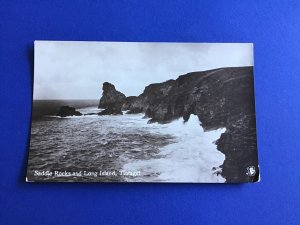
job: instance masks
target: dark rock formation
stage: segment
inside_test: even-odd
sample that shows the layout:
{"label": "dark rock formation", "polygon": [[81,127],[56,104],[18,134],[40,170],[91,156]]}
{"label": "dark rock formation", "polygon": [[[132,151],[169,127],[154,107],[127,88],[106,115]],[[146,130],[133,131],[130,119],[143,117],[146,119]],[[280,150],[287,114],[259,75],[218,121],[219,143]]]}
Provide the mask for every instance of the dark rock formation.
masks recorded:
{"label": "dark rock formation", "polygon": [[111,106],[98,113],[98,115],[123,115],[123,112],[121,111],[121,107],[117,107]]}
{"label": "dark rock formation", "polygon": [[99,103],[98,108],[104,108],[105,110],[97,114],[100,115],[116,115],[123,114],[122,111],[122,107],[125,102],[126,96],[122,93],[116,90],[114,85],[111,84],[107,82],[103,83],[103,94],[101,98]]}
{"label": "dark rock formation", "polygon": [[103,89],[102,87],[103,93],[99,103],[98,108],[106,108],[111,106],[112,105],[121,104],[121,107],[124,102],[125,102],[126,96],[122,93],[116,90],[114,85],[108,82],[104,82],[103,85]]}
{"label": "dark rock formation", "polygon": [[134,104],[138,97],[134,96],[128,96],[130,97],[126,97],[125,101],[122,106],[122,110],[129,110],[135,108],[133,104]]}
{"label": "dark rock formation", "polygon": [[[151,84],[147,86],[142,94],[136,97],[116,97],[118,106],[122,102],[122,106],[124,110],[129,110],[130,113],[135,113],[144,112],[146,117],[150,117],[150,122],[158,122],[163,123],[171,121],[178,118],[183,117],[184,121],[188,121],[191,114],[197,115],[205,131],[225,127],[226,130],[216,142],[218,150],[225,154],[225,160],[222,166],[222,171],[221,175],[225,178],[227,182],[253,182],[258,180],[258,165],[255,115],[254,100],[253,73],[253,67],[237,67],[235,68],[224,68],[200,72],[194,72],[180,76],[175,80],[169,80],[163,83]],[[248,166],[255,167],[256,175],[252,176],[247,175]],[[115,103],[111,99],[110,104]]]}
{"label": "dark rock formation", "polygon": [[142,113],[143,111],[143,109],[141,108],[134,108],[130,109],[127,113],[126,111],[126,114],[133,114]]}
{"label": "dark rock formation", "polygon": [[82,115],[85,115],[83,116],[92,115],[98,115],[98,113],[87,113]]}
{"label": "dark rock formation", "polygon": [[56,115],[61,117],[72,116],[81,116],[82,114],[78,111],[76,111],[76,109],[72,107],[66,106],[61,106]]}

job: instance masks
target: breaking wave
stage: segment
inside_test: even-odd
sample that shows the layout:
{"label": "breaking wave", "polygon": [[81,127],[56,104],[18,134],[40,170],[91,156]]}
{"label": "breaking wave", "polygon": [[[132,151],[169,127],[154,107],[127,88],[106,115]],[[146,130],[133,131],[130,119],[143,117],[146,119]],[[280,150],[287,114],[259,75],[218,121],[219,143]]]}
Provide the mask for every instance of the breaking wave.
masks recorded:
{"label": "breaking wave", "polygon": [[[175,137],[175,142],[161,148],[159,152],[155,158],[147,160],[137,160],[126,163],[123,168],[124,170],[141,171],[142,177],[134,177],[127,180],[131,180],[135,181],[154,181],[177,182],[225,182],[225,179],[216,173],[221,171],[214,171],[211,169],[222,165],[225,158],[224,154],[218,151],[214,142],[218,139],[223,132],[225,132],[225,128],[215,130],[207,132],[204,131],[200,124],[198,117],[192,114],[188,122],[184,123],[182,118],[167,124],[155,124],[153,127],[160,126],[159,132],[163,134],[168,134]],[[153,180],[153,175],[158,175],[154,178]]]}

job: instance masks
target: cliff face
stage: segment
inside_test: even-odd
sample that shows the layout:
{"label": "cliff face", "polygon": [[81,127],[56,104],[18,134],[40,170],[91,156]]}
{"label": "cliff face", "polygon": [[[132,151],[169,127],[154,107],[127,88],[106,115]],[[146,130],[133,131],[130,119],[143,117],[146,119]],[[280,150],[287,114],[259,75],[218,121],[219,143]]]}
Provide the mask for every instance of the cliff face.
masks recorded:
{"label": "cliff face", "polygon": [[[191,114],[197,115],[205,131],[224,127],[227,129],[216,142],[218,150],[225,154],[225,160],[222,166],[222,176],[229,182],[253,182],[258,180],[258,165],[255,115],[254,102],[253,67],[238,67],[234,68],[224,68],[201,72],[195,72],[180,76],[175,80],[169,80],[165,82],[147,86],[142,94],[136,97],[131,97],[125,98],[121,108],[124,110],[129,110],[129,113],[135,113],[144,112],[146,116],[150,118],[149,122],[156,122],[165,123],[177,118],[183,117],[187,122]],[[246,175],[250,167],[255,168],[256,174]]]}

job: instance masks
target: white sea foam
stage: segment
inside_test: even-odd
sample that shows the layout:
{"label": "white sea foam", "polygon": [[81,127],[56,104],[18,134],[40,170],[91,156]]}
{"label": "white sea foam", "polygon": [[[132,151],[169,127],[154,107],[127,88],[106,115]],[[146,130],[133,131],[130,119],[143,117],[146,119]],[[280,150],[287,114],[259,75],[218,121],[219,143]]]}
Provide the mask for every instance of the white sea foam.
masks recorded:
{"label": "white sea foam", "polygon": [[[196,115],[191,115],[189,121],[184,123],[182,118],[166,124],[160,124],[156,123],[148,124],[148,119],[144,119],[144,114],[126,114],[123,111],[124,115],[109,116],[109,115],[102,116],[94,115],[79,116],[63,117],[82,120],[92,119],[96,123],[100,121],[106,122],[93,131],[96,132],[101,132],[104,138],[109,125],[110,131],[118,132],[122,131],[123,133],[128,131],[137,130],[140,128],[146,129],[149,133],[161,134],[162,136],[169,135],[173,136],[174,138],[172,143],[160,148],[158,153],[152,159],[135,159],[120,155],[120,162],[123,166],[122,170],[129,171],[140,171],[143,176],[130,177],[126,177],[127,181],[138,182],[146,181],[151,182],[161,181],[166,182],[196,182],[219,183],[225,182],[225,180],[221,175],[217,175],[212,169],[223,164],[225,157],[217,148],[214,142],[218,139],[223,132],[225,132],[225,128],[204,132],[200,122]],[[94,107],[79,109],[80,113],[95,113],[102,110]],[[52,116],[51,117],[61,118],[62,117]]]}
{"label": "white sea foam", "polygon": [[82,113],[82,114],[91,113],[97,113],[103,111],[103,109],[99,109],[95,107],[85,107],[87,108],[83,108],[75,109],[78,111]]}
{"label": "white sea foam", "polygon": [[[74,116],[76,115],[72,116],[67,116],[63,117],[59,116],[47,115],[43,117],[47,118],[51,118],[64,119],[81,119],[81,116]],[[92,115],[89,115],[90,118]],[[85,117],[87,117],[86,115]]]}
{"label": "white sea foam", "polygon": [[[128,178],[128,181],[154,181],[177,182],[220,182],[218,183],[225,182],[225,179],[219,175],[215,174],[212,168],[222,165],[225,158],[224,154],[217,150],[214,141],[216,141],[225,130],[225,128],[214,130],[215,131],[204,132],[197,116],[193,115],[192,114],[188,122],[184,123],[182,118],[167,124],[150,124],[148,125],[154,127],[159,127],[161,128],[154,131],[163,134],[169,134],[175,137],[175,143],[173,143],[161,148],[158,157],[148,160],[137,160],[126,163],[123,167],[124,170],[137,171],[141,171],[141,174],[149,174],[149,179],[151,180],[145,180],[145,176],[139,177]],[[150,174],[157,174],[155,180]]]}

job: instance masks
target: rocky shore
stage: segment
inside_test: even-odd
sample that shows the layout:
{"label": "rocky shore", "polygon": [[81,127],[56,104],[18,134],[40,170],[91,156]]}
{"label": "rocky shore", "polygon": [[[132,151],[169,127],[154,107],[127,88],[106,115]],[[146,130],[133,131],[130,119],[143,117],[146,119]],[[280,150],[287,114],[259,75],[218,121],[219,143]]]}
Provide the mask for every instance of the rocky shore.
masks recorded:
{"label": "rocky shore", "polygon": [[[225,127],[226,130],[216,142],[218,150],[225,154],[225,161],[220,167],[223,169],[221,175],[225,178],[227,182],[253,182],[257,181],[259,172],[257,151],[256,128],[255,115],[254,92],[253,67],[235,67],[231,68],[223,68],[200,72],[194,72],[179,76],[176,80],[169,80],[162,83],[150,84],[145,88],[143,93],[138,96],[131,96],[127,97],[122,93],[116,90],[115,86],[107,82],[103,83],[103,94],[97,107],[105,109],[99,115],[111,115],[122,114],[122,110],[127,110],[127,113],[145,113],[145,116],[149,118],[149,122],[167,123],[182,116],[185,121],[188,121],[191,114],[197,115],[202,124],[203,130],[211,130]],[[249,174],[249,168],[250,168],[256,172]]]}

